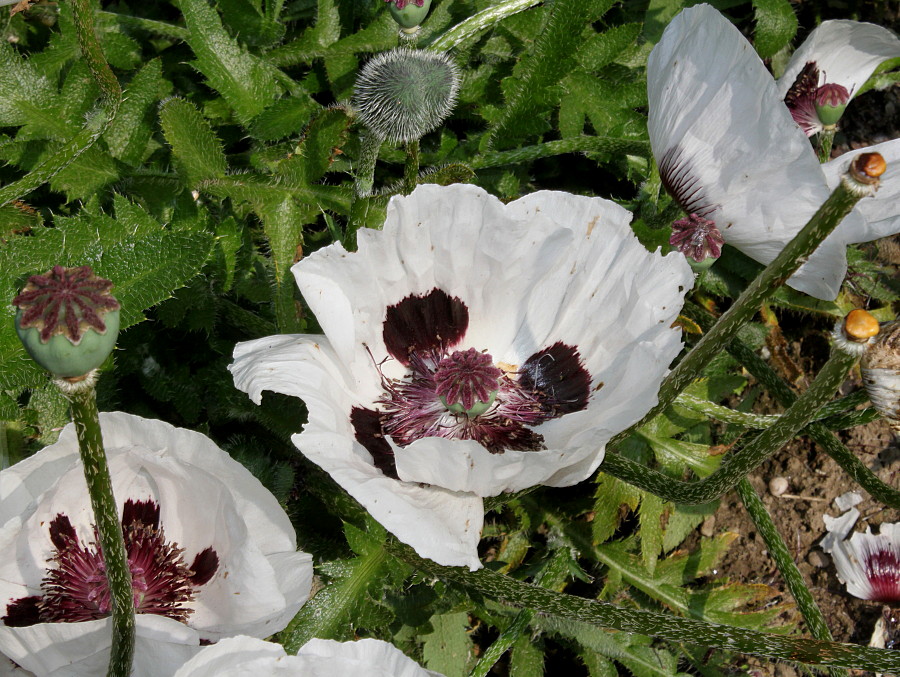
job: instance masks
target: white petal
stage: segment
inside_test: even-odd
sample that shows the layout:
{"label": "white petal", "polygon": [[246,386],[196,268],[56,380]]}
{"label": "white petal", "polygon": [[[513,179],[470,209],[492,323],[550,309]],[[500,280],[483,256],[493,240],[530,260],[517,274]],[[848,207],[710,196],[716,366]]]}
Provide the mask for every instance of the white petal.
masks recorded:
{"label": "white petal", "polygon": [[309,419],[302,433],[291,438],[302,453],[321,467],[384,526],[421,555],[446,565],[480,568],[477,551],[483,520],[483,504],[477,496],[393,480],[374,467],[371,455],[356,439],[350,416],[353,406],[371,406],[371,401],[361,401],[355,397],[345,380],[347,376],[329,342],[323,337],[280,336],[239,344],[235,351],[235,361],[231,367],[237,387],[251,394],[257,401],[264,389],[302,398],[308,407]]}
{"label": "white petal", "polygon": [[[0,652],[39,677],[94,677],[105,674],[108,663],[111,640],[111,619],[76,623],[46,623],[20,628],[0,627]],[[175,673],[178,668],[200,650],[200,636],[194,630],[172,619],[150,615],[137,615],[136,620],[136,638],[132,677],[166,677]]]}
{"label": "white petal", "polygon": [[870,599],[872,590],[856,548],[857,538],[864,535],[859,533],[854,533],[852,538],[848,540],[847,536],[852,530],[860,514],[856,508],[852,508],[835,519],[824,513],[823,518],[828,532],[821,542],[821,548],[833,557],[839,579],[844,582],[849,593],[863,599]]}
{"label": "white petal", "polygon": [[[187,565],[205,548],[214,547],[220,563],[213,578],[197,591],[189,624],[207,640],[238,633],[266,636],[283,629],[309,595],[312,579],[311,556],[297,551],[293,525],[277,501],[252,474],[202,434],[122,413],[101,413],[100,421],[119,511],[127,499],[153,500],[160,505],[160,523],[168,540],[183,548]],[[40,593],[40,583],[52,551],[47,525],[60,513],[67,515],[83,543],[91,543],[93,521],[73,428],[70,424],[60,435],[59,441],[0,474],[0,483],[14,500],[1,502],[0,546],[10,555],[0,560],[0,606],[22,597]],[[9,515],[7,507],[19,508],[20,515]]]}
{"label": "white petal", "polygon": [[442,677],[439,674],[423,669],[391,644],[379,640],[367,639],[343,643],[330,640],[313,639],[301,648],[296,656],[289,656],[280,645],[247,637],[234,637],[205,648],[194,658],[183,666],[174,677],[243,677],[250,675],[265,677],[276,675],[312,677],[341,677],[361,674],[367,677]]}
{"label": "white petal", "polygon": [[[351,642],[338,642],[331,640],[313,639],[298,650],[298,657],[317,658],[323,667],[336,658],[345,661],[349,668],[359,666],[355,671],[343,673],[348,675],[358,673],[361,668],[367,676],[378,677],[443,677],[437,673],[424,669],[390,643],[373,639],[363,639]],[[317,677],[331,677],[335,672],[328,673],[314,673]]]}
{"label": "white petal", "polygon": [[[770,263],[827,198],[830,192],[805,135],[799,130],[777,92],[774,82],[751,46],[733,25],[707,4],[682,11],[669,26],[648,60],[649,127],[652,147],[658,162],[670,149],[678,148],[704,193],[708,204],[718,206],[709,218],[713,219],[727,242],[763,264]],[[836,297],[846,269],[843,229],[853,233],[862,228],[859,214],[852,212],[789,281],[790,286],[816,297],[829,300]]]}
{"label": "white petal", "polygon": [[822,165],[829,187],[833,189],[840,181],[841,176],[846,172],[852,160],[860,154],[870,152],[879,152],[887,163],[886,171],[881,177],[880,185],[874,196],[864,198],[858,202],[854,210],[865,218],[852,224],[860,230],[850,230],[850,223],[846,222],[840,228],[845,231],[848,243],[868,242],[900,232],[900,138],[873,146],[848,152]]}
{"label": "white petal", "polygon": [[783,99],[806,62],[815,61],[820,71],[820,85],[826,82],[844,86],[852,95],[865,83],[877,67],[883,62],[900,56],[900,39],[886,28],[874,24],[845,20],[828,20],[814,30],[792,56],[778,85],[779,96]]}

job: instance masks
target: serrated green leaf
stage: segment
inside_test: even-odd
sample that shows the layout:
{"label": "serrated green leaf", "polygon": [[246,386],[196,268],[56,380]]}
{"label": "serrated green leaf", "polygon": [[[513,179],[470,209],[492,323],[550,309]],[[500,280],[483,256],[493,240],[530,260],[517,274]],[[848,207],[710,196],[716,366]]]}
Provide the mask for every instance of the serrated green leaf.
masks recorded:
{"label": "serrated green leaf", "polygon": [[50,182],[50,187],[54,190],[65,193],[67,200],[71,202],[80,199],[86,199],[105,186],[119,178],[119,171],[115,161],[108,153],[97,145],[93,145],[55,175]]}
{"label": "serrated green leaf", "polygon": [[190,34],[187,40],[197,59],[194,65],[206,78],[211,87],[220,93],[242,123],[248,124],[279,95],[274,68],[242,47],[226,32],[218,15],[206,0],[179,0],[178,4],[182,11]]}
{"label": "serrated green leaf", "polygon": [[260,140],[271,141],[298,134],[308,126],[315,112],[321,108],[309,95],[296,95],[280,99],[257,116],[250,128],[251,135]]}
{"label": "serrated green leaf", "polygon": [[306,129],[302,139],[291,157],[279,163],[275,174],[284,184],[296,187],[303,187],[317,182],[322,179],[342,147],[346,143],[350,122],[345,112],[338,109],[327,109],[319,112]]}
{"label": "serrated green leaf", "polygon": [[423,656],[427,667],[448,677],[463,677],[467,676],[472,656],[472,643],[468,631],[468,614],[464,612],[435,615],[429,620],[434,631],[423,636]]}
{"label": "serrated green leaf", "polygon": [[798,21],[789,0],[752,0],[756,21],[756,27],[754,45],[760,57],[764,59],[772,57],[780,50],[789,44],[796,34],[798,26]]}
{"label": "serrated green leaf", "polygon": [[224,150],[207,122],[196,108],[190,103],[182,99],[174,98],[164,102],[160,109],[160,118],[165,138],[172,147],[176,168],[187,184],[192,188],[204,181],[224,177],[226,172],[227,166]]}
{"label": "serrated green leaf", "polygon": [[641,32],[642,25],[638,23],[630,23],[613,27],[606,31],[595,35],[586,42],[576,53],[576,59],[586,71],[597,71],[613,61],[627,48],[634,44]]}
{"label": "serrated green leaf", "polygon": [[591,523],[592,531],[592,539],[594,543],[603,543],[613,536],[625,514],[630,510],[636,510],[640,501],[641,491],[608,474],[600,473],[596,479],[597,487],[595,491],[594,517]]}
{"label": "serrated green leaf", "polygon": [[39,73],[29,61],[18,55],[6,41],[0,41],[0,126],[16,126],[26,124],[36,109],[49,108],[53,105],[56,97],[56,91],[49,81]]}
{"label": "serrated green leaf", "polygon": [[146,64],[134,76],[128,86],[118,113],[104,136],[111,155],[129,165],[136,166],[144,157],[147,145],[154,130],[154,105],[166,83],[162,76],[161,60],[153,59]]}
{"label": "serrated green leaf", "polygon": [[510,653],[509,677],[544,677],[544,654],[540,645],[535,643],[533,639],[528,634],[521,636],[515,643]]}
{"label": "serrated green leaf", "polygon": [[643,492],[638,512],[640,529],[642,561],[646,569],[652,574],[655,568],[658,557],[662,549],[663,535],[662,521],[666,503],[660,498],[647,492]]}

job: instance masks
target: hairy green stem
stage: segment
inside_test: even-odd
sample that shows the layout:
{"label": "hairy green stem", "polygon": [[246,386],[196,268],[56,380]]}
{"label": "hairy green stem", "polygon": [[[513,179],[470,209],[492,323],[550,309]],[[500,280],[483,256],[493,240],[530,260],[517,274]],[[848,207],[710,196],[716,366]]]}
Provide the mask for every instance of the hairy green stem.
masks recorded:
{"label": "hairy green stem", "polygon": [[406,158],[404,168],[404,174],[402,191],[404,195],[409,195],[416,187],[418,181],[419,169],[419,139],[405,143]]}
{"label": "hairy green stem", "polygon": [[665,640],[729,650],[816,665],[850,667],[882,672],[897,672],[900,668],[900,652],[817,640],[793,638],[654,612],[621,607],[608,603],[553,591],[517,580],[487,569],[471,572],[463,568],[446,567],[418,557],[410,547],[390,541],[387,547],[391,553],[427,574],[459,585],[515,607],[533,609],[539,613],[586,622],[600,627],[658,637]]}
{"label": "hairy green stem", "polygon": [[372,193],[374,184],[374,174],[379,152],[384,139],[369,131],[361,133],[360,144],[360,153],[355,170],[354,196],[350,208],[350,212],[347,225],[342,243],[348,251],[356,251],[356,232],[365,225],[369,204],[369,199]]}
{"label": "hairy green stem", "polygon": [[818,136],[817,149],[817,156],[820,163],[824,163],[830,160],[830,159],[836,128],[832,126],[821,131]]}
{"label": "hairy green stem", "polygon": [[135,630],[135,613],[131,574],[102,438],[96,401],[93,374],[75,384],[61,379],[54,382],[71,403],[72,415],[98,535],[110,593],[112,624],[112,645],[107,677],[126,677],[130,675],[134,652]]}
{"label": "hairy green stem", "polygon": [[612,446],[626,438],[630,433],[665,410],[675,399],[679,393],[691,383],[720,351],[724,350],[740,329],[758,310],[762,302],[789,278],[829,234],[833,231],[859,200],[861,196],[842,181],[803,228],[784,248],[778,255],[750,284],[733,304],[668,375],[661,385],[658,404],[647,413],[637,424],[615,436],[611,441]]}
{"label": "hairy green stem", "polygon": [[[807,434],[856,482],[875,499],[895,509],[900,509],[900,491],[884,483],[822,423],[814,423],[807,428]],[[727,350],[758,380],[762,383],[782,406],[789,406],[796,401],[797,396],[786,383],[773,371],[769,365],[750,348],[738,340],[733,340]]]}
{"label": "hairy green stem", "polygon": [[468,165],[474,169],[482,169],[528,162],[538,159],[567,153],[600,152],[622,155],[628,154],[649,157],[651,152],[647,141],[610,137],[576,136],[565,139],[555,140],[510,150],[489,152],[475,156]]}
{"label": "hairy green stem", "polygon": [[[769,427],[778,420],[779,415],[762,415],[738,411],[686,393],[682,393],[674,400],[676,404],[705,415],[716,420],[746,428],[761,429]],[[820,421],[831,430],[840,430],[858,425],[862,425],[877,419],[879,414],[873,407],[858,411],[846,411],[868,400],[864,390],[856,392],[827,404],[816,414],[815,421]]]}
{"label": "hairy green stem", "polygon": [[856,357],[836,349],[808,390],[770,427],[763,431],[744,447],[727,458],[719,469],[710,476],[694,482],[683,482],[617,454],[608,454],[600,470],[669,501],[686,504],[697,504],[706,503],[722,495],[733,487],[748,473],[783,446],[808,424],[820,408],[828,402],[846,377],[847,372],[856,361]]}
{"label": "hairy green stem", "polygon": [[[745,476],[737,485],[737,491],[755,526],[762,537],[771,556],[775,562],[783,578],[788,589],[796,601],[799,609],[805,620],[810,632],[815,639],[831,641],[832,636],[822,613],[809,590],[786,545],[759,496]],[[846,671],[832,667],[831,671],[832,677],[846,677]]]}
{"label": "hairy green stem", "polygon": [[494,26],[498,22],[507,17],[541,3],[543,0],[504,0],[473,15],[455,26],[442,35],[430,45],[429,49],[437,51],[446,51],[457,47],[467,40]]}

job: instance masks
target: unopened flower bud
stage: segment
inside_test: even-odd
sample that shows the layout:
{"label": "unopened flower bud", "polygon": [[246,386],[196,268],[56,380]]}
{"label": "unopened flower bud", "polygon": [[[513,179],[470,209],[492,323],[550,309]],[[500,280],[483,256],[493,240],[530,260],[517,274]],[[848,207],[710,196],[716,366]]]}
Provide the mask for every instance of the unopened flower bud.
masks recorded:
{"label": "unopened flower bud", "polygon": [[430,9],[431,0],[385,0],[389,3],[389,10],[393,18],[406,33],[415,33],[420,25],[426,18]]}
{"label": "unopened flower bud", "polygon": [[878,335],[866,349],[861,360],[861,372],[864,384],[872,404],[891,426],[896,434],[900,435],[900,320],[881,325]]}
{"label": "unopened flower bud", "polygon": [[865,197],[874,195],[880,184],[880,177],[886,170],[886,162],[880,153],[863,153],[856,156],[851,162],[847,172],[842,178],[843,185],[854,194],[860,197]]}
{"label": "unopened flower bud", "polygon": [[110,293],[112,282],[95,276],[89,266],[69,268],[56,266],[45,274],[31,276],[22,291],[11,303],[19,308],[15,320],[16,330],[26,350],[36,362],[56,376],[66,378],[81,376],[100,366],[112,351],[117,338],[119,326],[119,303]]}
{"label": "unopened flower bud", "polygon": [[826,83],[817,89],[815,96],[815,108],[819,119],[822,124],[827,127],[835,125],[842,115],[850,99],[850,94],[848,90],[841,85]]}
{"label": "unopened flower bud", "polygon": [[434,129],[447,118],[455,105],[459,84],[458,70],[447,55],[430,51],[398,48],[377,55],[364,65],[358,76],[352,102],[361,122],[378,138],[395,142],[415,141]]}

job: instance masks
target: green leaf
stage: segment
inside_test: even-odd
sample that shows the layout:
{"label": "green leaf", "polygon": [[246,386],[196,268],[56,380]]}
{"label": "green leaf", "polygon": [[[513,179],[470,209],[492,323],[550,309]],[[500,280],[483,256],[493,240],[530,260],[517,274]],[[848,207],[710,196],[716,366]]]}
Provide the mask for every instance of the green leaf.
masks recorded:
{"label": "green leaf", "polygon": [[529,635],[525,634],[518,639],[513,646],[510,655],[509,673],[510,677],[544,677],[544,653],[541,646],[534,641]]}
{"label": "green leaf", "polygon": [[643,492],[638,514],[639,518],[642,560],[645,567],[652,574],[655,568],[658,557],[662,549],[663,533],[662,521],[665,509],[665,502],[660,498],[647,492]]}
{"label": "green leaf", "polygon": [[575,55],[577,60],[586,71],[597,71],[612,62],[625,50],[634,44],[641,33],[642,25],[638,23],[629,23],[611,28],[604,33],[596,34],[582,45]]}
{"label": "green leaf", "polygon": [[506,106],[490,131],[490,138],[497,147],[506,147],[514,139],[541,130],[534,126],[536,120],[544,120],[547,109],[557,103],[560,92],[555,86],[571,69],[574,55],[581,41],[580,37],[591,17],[601,14],[613,4],[610,0],[557,0],[551,7],[542,31],[535,40],[533,48],[529,54],[521,59],[514,71],[513,76],[504,80]]}
{"label": "green leaf", "polygon": [[50,182],[50,187],[54,190],[65,193],[69,203],[78,199],[86,199],[105,186],[119,178],[119,171],[114,159],[97,145],[93,145],[81,154],[73,161],[54,176]]}
{"label": "green leaf", "polygon": [[298,95],[280,99],[260,114],[254,121],[250,129],[251,136],[263,141],[271,141],[298,134],[309,125],[314,114],[320,107],[309,95]]}
{"label": "green leaf", "polygon": [[755,47],[760,57],[764,59],[770,58],[783,48],[789,44],[796,34],[798,26],[798,21],[789,0],[753,0],[756,21],[755,42]]}
{"label": "green leaf", "polygon": [[196,187],[200,182],[225,176],[227,166],[224,151],[221,144],[204,118],[192,104],[182,99],[174,98],[165,102],[160,109],[160,117],[164,134],[172,149],[176,167],[179,173],[190,187]]}
{"label": "green leaf", "polygon": [[194,65],[206,78],[210,86],[222,95],[242,123],[248,124],[278,96],[279,88],[276,83],[275,69],[262,60],[248,52],[226,33],[218,14],[205,0],[179,0],[178,4],[182,11],[190,34],[187,41],[197,58]]}
{"label": "green leaf", "polygon": [[7,41],[0,41],[0,126],[17,126],[26,124],[31,118],[34,112],[51,107],[55,102],[57,92],[50,82],[35,69],[29,61],[18,55]]}
{"label": "green leaf", "polygon": [[430,620],[433,632],[423,636],[423,655],[427,668],[449,677],[463,677],[467,675],[472,656],[472,643],[468,632],[469,624],[467,612],[434,615]]}
{"label": "green leaf", "polygon": [[162,75],[161,63],[159,59],[153,59],[143,66],[132,79],[127,89],[118,114],[104,136],[111,155],[115,158],[132,166],[137,166],[144,158],[148,143],[154,130],[154,104],[167,84]]}

